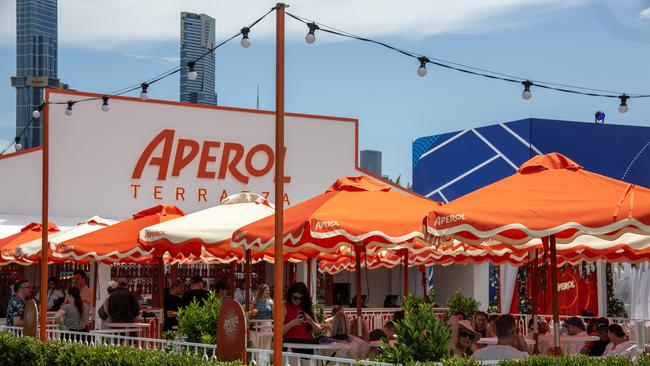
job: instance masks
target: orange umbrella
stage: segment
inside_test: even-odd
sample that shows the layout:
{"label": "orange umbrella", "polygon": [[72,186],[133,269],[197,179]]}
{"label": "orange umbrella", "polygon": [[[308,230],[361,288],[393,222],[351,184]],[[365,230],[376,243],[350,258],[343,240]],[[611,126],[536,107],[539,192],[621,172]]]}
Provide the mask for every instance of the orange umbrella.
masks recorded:
{"label": "orange umbrella", "polygon": [[142,246],[138,241],[139,233],[143,228],[162,222],[171,220],[184,215],[183,211],[175,206],[165,205],[157,205],[134,214],[132,218],[93,232],[59,243],[55,250],[57,256],[69,258],[71,260],[91,260],[109,263],[114,262],[133,262],[154,261],[153,254],[154,249]]}
{"label": "orange umbrella", "polygon": [[[515,245],[522,244],[534,238],[548,238],[550,245],[551,267],[556,267],[556,238],[563,242],[569,242],[578,236],[586,234],[606,239],[613,239],[627,232],[650,233],[650,190],[587,171],[581,166],[561,154],[553,153],[534,157],[522,165],[516,174],[459,198],[452,202],[435,208],[424,219],[425,231],[434,238],[449,237],[465,242],[478,243],[490,238],[494,240]],[[552,286],[555,329],[555,345],[559,348],[559,320],[557,302],[557,286]],[[551,282],[557,284],[556,271],[551,271]]]}
{"label": "orange umbrella", "polygon": [[480,243],[487,237],[503,243],[522,244],[534,238],[554,236],[560,242],[569,242],[577,236],[587,234],[607,239],[613,239],[625,232],[650,233],[650,190],[584,170],[581,166],[561,154],[553,153],[545,155],[538,155],[522,165],[516,174],[459,198],[451,203],[437,207],[428,214],[425,220],[427,233],[440,237],[449,236],[466,243]]}
{"label": "orange umbrella", "polygon": [[[283,229],[285,259],[303,257],[314,258],[323,253],[330,253],[341,247],[351,247],[358,254],[365,248],[392,248],[398,245],[409,245],[414,239],[423,237],[421,230],[421,217],[435,206],[435,202],[416,195],[393,190],[388,186],[366,176],[339,178],[326,192],[285,210]],[[274,238],[274,216],[270,216],[238,229],[233,234],[231,245],[269,254],[273,248]],[[360,273],[357,269],[356,284],[358,317],[361,309],[360,285]],[[355,258],[360,269],[360,255]]]}
{"label": "orange umbrella", "polygon": [[[0,265],[3,265],[13,263],[27,265],[32,263],[32,261],[15,257],[15,250],[21,245],[42,237],[42,227],[40,223],[32,222],[22,228],[20,232],[1,239],[0,240]],[[60,231],[56,224],[50,222],[48,225],[48,232],[55,233]]]}

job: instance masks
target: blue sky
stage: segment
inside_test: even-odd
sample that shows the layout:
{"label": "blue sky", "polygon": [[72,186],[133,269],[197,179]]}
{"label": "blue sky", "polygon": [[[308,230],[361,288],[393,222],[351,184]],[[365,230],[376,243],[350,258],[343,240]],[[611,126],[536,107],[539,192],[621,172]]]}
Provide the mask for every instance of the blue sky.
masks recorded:
{"label": "blue sky", "polygon": [[[650,94],[650,10],[650,1],[533,0],[455,1],[405,1],[398,7],[392,2],[382,0],[334,1],[290,1],[290,11],[363,36],[367,36],[430,56],[533,79],[627,92]],[[596,110],[606,111],[606,123],[650,125],[650,100],[631,100],[628,114],[617,113],[617,101],[533,89],[533,97],[529,102],[521,99],[521,86],[471,76],[430,66],[428,75],[422,79],[416,75],[417,61],[375,46],[319,33],[315,45],[304,43],[305,26],[288,19],[286,78],[286,111],[352,117],[360,119],[360,148],[383,150],[384,174],[411,179],[411,141],[417,137],[530,117],[591,121]],[[126,0],[102,1],[59,0],[59,76],[76,90],[107,92],[135,83],[173,67],[179,55],[179,13],[181,9],[205,13],[217,18],[217,40],[224,39],[267,10],[274,3],[262,0],[248,1],[246,8],[239,8],[241,2],[209,1],[205,0],[156,2],[157,6],[135,5]],[[252,47],[242,49],[236,40],[217,51],[216,89],[221,105],[255,108],[256,84],[260,84],[261,108],[274,109],[274,45],[272,37],[274,19],[270,17],[251,33]],[[15,117],[15,93],[8,80],[15,70],[15,1],[3,0],[0,6],[0,116],[0,140],[13,140]],[[150,87],[151,98],[177,100],[179,81],[176,76]]]}

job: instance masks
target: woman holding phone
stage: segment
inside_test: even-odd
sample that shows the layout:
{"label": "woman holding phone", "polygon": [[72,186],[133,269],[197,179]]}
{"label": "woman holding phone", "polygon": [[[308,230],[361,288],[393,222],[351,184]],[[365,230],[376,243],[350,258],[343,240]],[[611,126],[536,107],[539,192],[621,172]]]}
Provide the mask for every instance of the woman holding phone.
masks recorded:
{"label": "woman holding phone", "polygon": [[[287,292],[285,300],[284,312],[283,341],[287,343],[316,343],[314,333],[320,332],[321,328],[319,324],[314,319],[314,314],[312,306],[312,302],[305,284],[301,282],[297,282],[291,286]],[[294,352],[313,354],[313,350],[297,350]]]}

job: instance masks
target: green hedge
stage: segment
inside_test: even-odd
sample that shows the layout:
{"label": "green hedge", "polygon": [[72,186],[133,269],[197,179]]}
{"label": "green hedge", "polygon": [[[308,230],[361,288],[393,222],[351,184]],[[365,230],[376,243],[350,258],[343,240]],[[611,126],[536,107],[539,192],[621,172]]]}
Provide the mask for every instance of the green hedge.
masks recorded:
{"label": "green hedge", "polygon": [[[530,358],[523,360],[500,361],[499,365],[508,366],[606,366],[630,366],[634,365],[641,366],[650,366],[650,357],[646,356],[640,358],[635,365],[630,359],[617,356],[613,356],[602,358],[596,358],[584,356],[565,356],[561,357],[543,356],[531,356]],[[449,359],[443,359],[441,362],[443,366],[480,366],[479,362],[471,358],[454,357]],[[432,366],[436,364],[432,362],[417,362],[413,363],[409,363],[408,366]]]}
{"label": "green hedge", "polygon": [[7,333],[0,333],[0,366],[32,365],[37,366],[67,366],[71,365],[84,366],[171,366],[182,365],[199,366],[208,365],[231,366],[242,366],[241,362],[213,362],[205,361],[200,357],[194,355],[168,352],[150,349],[141,350],[122,346],[102,346],[92,347],[76,344],[71,344],[55,341],[42,342],[38,339],[29,337],[17,337]]}

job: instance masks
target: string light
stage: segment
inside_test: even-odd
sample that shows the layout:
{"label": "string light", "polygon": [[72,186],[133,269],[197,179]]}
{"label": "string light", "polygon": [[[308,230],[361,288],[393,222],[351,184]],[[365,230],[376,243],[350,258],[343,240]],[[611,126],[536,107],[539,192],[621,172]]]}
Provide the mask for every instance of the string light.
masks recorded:
{"label": "string light", "polygon": [[417,58],[420,62],[420,65],[417,70],[417,75],[421,77],[427,76],[426,75],[427,73],[426,64],[431,61],[426,57],[422,56],[421,56]]}
{"label": "string light", "polygon": [[141,84],[141,88],[140,99],[145,100],[145,101],[148,100],[148,90],[149,84],[145,82]]}
{"label": "string light", "polygon": [[67,103],[67,107],[65,111],[65,113],[67,116],[71,116],[73,113],[73,112],[72,108],[75,102],[71,101],[68,101]]}
{"label": "string light", "polygon": [[108,104],[109,98],[109,96],[103,96],[102,99],[103,102],[101,108],[103,112],[108,112],[110,109],[109,102]]}
{"label": "string light", "polygon": [[601,111],[597,111],[595,114],[595,123],[604,123],[605,119],[605,113]]}
{"label": "string light", "polygon": [[198,77],[198,75],[196,71],[195,70],[195,62],[193,61],[191,61],[187,63],[187,65],[189,70],[188,73],[188,80],[196,80]]}
{"label": "string light", "polygon": [[32,114],[33,118],[37,119],[40,118],[42,109],[44,107],[41,105],[39,105],[36,110],[34,110]]}
{"label": "string light", "polygon": [[21,139],[20,136],[16,136],[18,137],[15,137],[15,151],[19,151],[22,150],[23,147],[21,143],[20,142]]}
{"label": "string light", "polygon": [[620,100],[621,101],[619,107],[618,106],[618,111],[621,113],[626,113],[628,110],[627,101],[630,97],[628,95],[624,94],[618,97]]}
{"label": "string light", "polygon": [[531,81],[527,80],[526,80],[521,83],[524,85],[524,90],[522,93],[522,98],[525,100],[529,100],[532,98],[532,94],[530,89],[533,84]]}
{"label": "string light", "polygon": [[248,35],[249,35],[250,29],[249,27],[245,27],[241,29],[242,39],[240,43],[243,48],[249,48],[251,44],[251,42]]}
{"label": "string light", "polygon": [[307,24],[309,30],[305,37],[305,41],[309,44],[313,44],[316,40],[315,33],[315,31],[319,29],[318,25],[316,23],[312,22]]}

